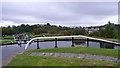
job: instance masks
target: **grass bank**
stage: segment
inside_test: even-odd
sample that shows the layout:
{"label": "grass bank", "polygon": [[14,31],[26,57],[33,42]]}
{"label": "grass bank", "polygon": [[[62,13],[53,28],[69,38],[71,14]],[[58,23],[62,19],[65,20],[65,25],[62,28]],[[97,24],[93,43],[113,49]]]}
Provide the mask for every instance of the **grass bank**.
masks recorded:
{"label": "grass bank", "polygon": [[1,41],[0,39],[0,44],[4,45],[5,44],[9,44],[14,43],[14,40],[12,39],[2,39]]}
{"label": "grass bank", "polygon": [[29,50],[27,51],[28,53],[31,52],[51,52],[64,53],[84,53],[96,55],[100,55],[107,56],[118,57],[118,52],[120,52],[120,50],[111,49],[99,48],[85,47],[71,47],[67,48],[56,48],[46,49],[42,49],[36,50],[38,49],[33,50]]}
{"label": "grass bank", "polygon": [[5,36],[1,38],[8,39],[14,39],[13,36]]}
{"label": "grass bank", "polygon": [[119,64],[114,62],[109,62],[98,60],[93,60],[78,58],[67,58],[55,57],[35,56],[29,56],[27,55],[33,52],[57,52],[62,53],[60,52],[64,53],[62,52],[66,53],[64,52],[69,53],[87,53],[92,54],[103,55],[116,57],[118,56],[117,51],[118,53],[118,50],[108,49],[100,49],[96,48],[82,47],[72,47],[68,48],[56,48],[46,49],[32,50],[28,50],[26,51],[22,54],[18,55],[15,57],[13,59],[8,65],[9,66],[116,66]]}
{"label": "grass bank", "polygon": [[14,40],[13,36],[3,36],[5,37],[0,37],[0,44],[4,45],[9,44],[15,43]]}
{"label": "grass bank", "polygon": [[94,60],[82,59],[78,58],[80,59],[76,58],[66,58],[54,57],[50,57],[36,56],[32,56],[18,55],[17,57],[12,60],[13,61],[9,63],[8,66],[117,66],[118,64],[114,62],[107,62],[99,60]]}

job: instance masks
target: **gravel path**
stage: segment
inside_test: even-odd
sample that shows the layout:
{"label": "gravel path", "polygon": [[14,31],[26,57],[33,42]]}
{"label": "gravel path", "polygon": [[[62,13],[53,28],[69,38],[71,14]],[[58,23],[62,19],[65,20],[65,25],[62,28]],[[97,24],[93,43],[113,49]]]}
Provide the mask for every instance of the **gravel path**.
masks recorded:
{"label": "gravel path", "polygon": [[116,58],[108,56],[92,55],[88,54],[82,54],[68,53],[48,53],[44,52],[46,53],[40,52],[35,52],[28,55],[31,56],[46,56],[57,57],[61,57],[74,58],[82,58],[96,60],[101,60],[109,62],[120,62],[120,60],[117,59],[119,58]]}

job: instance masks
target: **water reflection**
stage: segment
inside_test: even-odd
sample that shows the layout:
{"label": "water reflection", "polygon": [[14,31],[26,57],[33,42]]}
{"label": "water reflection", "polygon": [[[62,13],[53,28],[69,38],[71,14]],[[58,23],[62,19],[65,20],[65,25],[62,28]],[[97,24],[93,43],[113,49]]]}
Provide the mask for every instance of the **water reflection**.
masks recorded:
{"label": "water reflection", "polygon": [[82,39],[78,40],[74,40],[74,44],[77,45],[85,45],[86,41]]}
{"label": "water reflection", "polygon": [[112,44],[104,42],[94,41],[89,41],[89,45],[87,46],[87,42],[84,40],[75,40],[74,43],[76,46],[84,46],[89,47],[101,48],[114,49],[118,49],[115,47],[119,47],[118,50],[120,47],[120,46],[119,46]]}
{"label": "water reflection", "polygon": [[114,46],[116,45],[112,44],[103,42],[101,42],[100,48],[105,48],[114,49]]}

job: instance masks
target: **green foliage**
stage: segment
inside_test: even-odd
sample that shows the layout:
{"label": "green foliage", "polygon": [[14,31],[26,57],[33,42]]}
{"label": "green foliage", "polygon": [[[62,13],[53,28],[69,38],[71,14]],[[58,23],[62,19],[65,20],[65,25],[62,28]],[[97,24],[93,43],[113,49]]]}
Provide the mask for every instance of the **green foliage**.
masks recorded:
{"label": "green foliage", "polygon": [[79,28],[77,27],[75,28],[74,29],[72,33],[74,35],[84,35],[85,34],[85,30],[80,27]]}
{"label": "green foliage", "polygon": [[115,28],[113,27],[112,23],[109,22],[105,27],[105,31],[104,34],[106,38],[112,38],[113,35],[114,37],[114,32]]}
{"label": "green foliage", "polygon": [[111,38],[120,39],[120,28],[118,26],[116,29],[115,25],[109,22],[108,21],[108,25],[107,23],[104,27],[100,28],[100,30],[98,31],[94,31],[94,32],[90,34],[90,36],[94,36],[107,38]]}
{"label": "green foliage", "polygon": [[98,36],[100,35],[100,32],[99,31],[95,31],[92,33],[88,35],[91,36],[95,36],[93,35]]}
{"label": "green foliage", "polygon": [[12,28],[4,28],[6,27],[2,28],[2,35],[10,35],[14,34],[14,32]]}
{"label": "green foliage", "polygon": [[2,35],[10,35],[20,33],[26,33],[31,34],[29,33],[37,35],[40,34],[54,34],[59,35],[57,34],[64,35],[77,35],[81,34],[84,35],[86,31],[85,32],[84,28],[80,27],[73,28],[67,27],[58,26],[54,25],[50,25],[50,23],[48,23],[44,25],[35,24],[37,25],[30,25],[26,24],[28,25],[22,24],[19,26],[15,26],[9,27],[11,26],[6,27],[2,27],[2,31],[3,29],[2,33],[3,31]]}
{"label": "green foliage", "polygon": [[38,35],[44,35],[42,34],[47,35],[49,34],[50,36],[53,35],[86,35],[99,37],[110,38],[120,39],[120,25],[115,26],[115,24],[113,24],[109,22],[107,22],[109,23],[103,26],[105,27],[100,28],[100,29],[99,31],[95,31],[89,34],[90,33],[86,33],[88,32],[83,28],[81,27],[76,27],[72,28],[68,27],[63,27],[59,25],[59,26],[54,25],[50,25],[50,23],[48,23],[44,25],[38,25],[40,24],[33,25],[29,25],[27,24],[28,25],[22,24],[19,26],[15,26],[9,27],[11,26],[5,27],[1,27],[2,29],[2,35],[11,35],[19,33],[24,33]]}
{"label": "green foliage", "polygon": [[35,28],[34,30],[33,28],[33,33],[37,35],[38,34],[44,33],[47,32],[43,29],[39,28]]}

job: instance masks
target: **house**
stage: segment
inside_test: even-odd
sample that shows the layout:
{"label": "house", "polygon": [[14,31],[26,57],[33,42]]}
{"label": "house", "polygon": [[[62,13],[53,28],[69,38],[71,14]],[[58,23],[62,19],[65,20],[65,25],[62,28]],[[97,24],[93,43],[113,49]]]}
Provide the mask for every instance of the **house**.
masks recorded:
{"label": "house", "polygon": [[93,26],[89,27],[85,27],[85,30],[89,32],[89,33],[93,33],[92,32],[100,30],[100,27],[96,26],[93,27]]}

